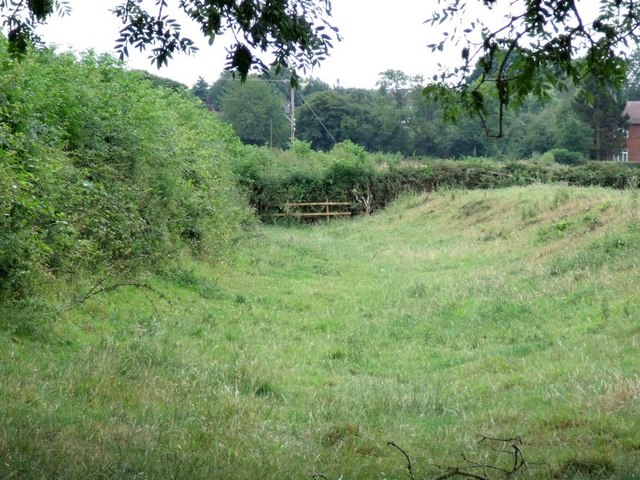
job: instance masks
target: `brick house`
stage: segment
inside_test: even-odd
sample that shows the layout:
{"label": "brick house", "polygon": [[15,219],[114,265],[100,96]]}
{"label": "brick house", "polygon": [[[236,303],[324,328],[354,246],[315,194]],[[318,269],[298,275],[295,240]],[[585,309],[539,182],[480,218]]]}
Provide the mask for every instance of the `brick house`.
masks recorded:
{"label": "brick house", "polygon": [[640,101],[630,101],[627,102],[623,113],[628,117],[629,123],[627,133],[626,145],[616,157],[615,161],[638,163],[640,163]]}

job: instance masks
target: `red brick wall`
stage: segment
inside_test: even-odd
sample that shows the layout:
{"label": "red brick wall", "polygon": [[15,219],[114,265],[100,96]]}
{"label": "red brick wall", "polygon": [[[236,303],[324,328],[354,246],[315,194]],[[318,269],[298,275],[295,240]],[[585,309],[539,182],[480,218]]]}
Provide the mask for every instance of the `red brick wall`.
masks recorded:
{"label": "red brick wall", "polygon": [[640,125],[634,124],[629,126],[629,134],[627,140],[627,145],[629,158],[629,162],[640,162]]}

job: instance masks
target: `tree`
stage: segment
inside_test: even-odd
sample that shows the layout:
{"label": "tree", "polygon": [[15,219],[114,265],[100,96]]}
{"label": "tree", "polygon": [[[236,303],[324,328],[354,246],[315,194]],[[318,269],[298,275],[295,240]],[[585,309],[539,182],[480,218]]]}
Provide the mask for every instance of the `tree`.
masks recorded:
{"label": "tree", "polygon": [[247,82],[232,81],[228,85],[221,99],[221,110],[222,118],[233,126],[236,132],[243,142],[256,145],[272,145],[280,147],[286,146],[289,140],[290,124],[283,111],[284,99],[270,83],[258,77],[250,76]]}
{"label": "tree", "polygon": [[[222,33],[231,32],[238,42],[229,49],[227,67],[239,73],[241,79],[245,79],[251,69],[256,68],[265,71],[269,69],[261,58],[264,53],[274,58],[271,63],[277,69],[288,67],[292,73],[292,81],[297,81],[297,71],[317,65],[328,53],[334,39],[340,39],[337,29],[326,20],[331,14],[330,0],[244,0],[240,2],[225,0],[154,0],[155,7],[147,7],[142,0],[122,0],[112,10],[123,24],[116,46],[121,58],[128,56],[129,48],[151,49],[151,61],[159,67],[166,64],[175,52],[192,53],[197,49],[192,40],[183,36],[180,25],[166,12],[172,8],[181,10],[193,21],[199,24],[202,33],[211,43]],[[0,17],[12,51],[16,53],[25,52],[29,44],[40,40],[35,33],[36,26],[44,22],[56,11],[61,14],[71,13],[68,4],[62,0],[0,0]]]}
{"label": "tree", "polygon": [[317,78],[311,77],[312,78],[305,79],[302,83],[300,93],[302,94],[303,98],[317,92],[323,91],[330,90],[330,85],[323,81]]}
{"label": "tree", "polygon": [[542,108],[532,111],[519,113],[516,118],[520,124],[519,129],[523,134],[514,140],[519,144],[521,154],[527,156],[537,153],[542,153],[557,148],[561,148],[587,156],[592,143],[593,131],[590,126],[580,119],[573,107],[573,98],[575,94],[554,95],[551,101]]}
{"label": "tree", "polygon": [[584,87],[584,95],[578,95],[575,99],[573,105],[574,110],[583,121],[591,127],[593,131],[592,143],[589,154],[594,160],[611,160],[616,153],[621,149],[624,139],[624,132],[627,126],[627,121],[623,114],[625,103],[617,92],[604,88],[595,78],[590,77],[585,80]]}
{"label": "tree", "polygon": [[436,143],[439,135],[438,129],[438,125],[442,123],[442,109],[439,105],[432,101],[426,101],[423,97],[420,89],[416,89],[410,96],[411,108],[412,115],[410,125],[412,137],[411,147],[415,154],[431,156],[433,157],[438,156]]}
{"label": "tree", "polygon": [[202,102],[207,103],[209,95],[209,85],[203,77],[198,77],[197,81],[191,89],[191,93],[202,100]]}
{"label": "tree", "polygon": [[376,84],[379,88],[380,93],[384,95],[389,94],[392,96],[397,107],[403,107],[405,97],[417,86],[423,82],[423,77],[419,75],[417,76],[411,76],[399,70],[390,69],[383,72],[379,73]]}
{"label": "tree", "polygon": [[176,92],[182,92],[188,89],[188,87],[180,82],[167,78],[152,74],[148,72],[141,70],[134,70],[143,77],[154,85],[172,90]]}
{"label": "tree", "polygon": [[329,150],[337,143],[347,140],[362,146],[371,151],[380,150],[381,127],[371,107],[371,100],[374,92],[357,89],[349,90],[331,90],[321,91],[310,96],[305,103],[298,111],[296,127],[298,137],[303,140],[310,141],[315,149]]}
{"label": "tree", "polygon": [[385,102],[377,102],[370,106],[371,113],[373,117],[375,129],[371,133],[370,137],[362,144],[367,146],[372,151],[385,151],[383,152],[410,154],[412,150],[410,134],[409,112],[408,108],[397,108],[394,103],[387,101]]}
{"label": "tree", "polygon": [[299,138],[310,142],[315,149],[329,150],[337,143],[345,139],[342,133],[342,121],[352,113],[352,109],[347,99],[334,90],[329,90],[316,93],[309,97],[305,106],[299,110],[296,122],[296,131]]}
{"label": "tree", "polygon": [[[627,60],[625,51],[628,45],[637,42],[640,23],[640,3],[632,0],[600,0],[598,16],[588,22],[585,10],[590,2],[575,0],[526,0],[511,3],[512,10],[498,28],[490,29],[471,12],[477,6],[463,0],[440,0],[440,7],[427,23],[434,25],[460,18],[466,25],[460,30],[456,28],[439,43],[431,45],[432,49],[442,50],[448,42],[462,42],[460,67],[450,70],[444,70],[425,91],[425,95],[444,103],[446,117],[455,118],[464,110],[473,111],[485,119],[488,113],[489,95],[497,99],[498,120],[495,136],[502,136],[505,107],[522,105],[531,93],[540,99],[547,99],[552,90],[564,87],[566,81],[581,86],[587,74],[602,85],[606,84],[618,89],[624,84]],[[478,0],[489,11],[498,4],[498,0]],[[482,39],[476,45],[467,35],[480,29]],[[469,78],[476,64],[480,69],[480,79],[470,83]]]}
{"label": "tree", "polygon": [[636,48],[631,55],[629,59],[629,65],[627,71],[627,83],[625,91],[627,100],[634,101],[640,101],[640,48]]}
{"label": "tree", "polygon": [[460,158],[464,156],[484,156],[488,154],[489,145],[488,140],[481,129],[477,118],[473,118],[466,116],[461,118],[454,124],[449,123],[445,124],[441,122],[439,126],[439,134],[436,138],[436,143],[438,156],[442,158]]}
{"label": "tree", "polygon": [[210,86],[208,93],[208,99],[213,109],[217,111],[221,111],[221,100],[229,84],[235,80],[232,73],[227,71],[223,71],[220,75],[218,79]]}

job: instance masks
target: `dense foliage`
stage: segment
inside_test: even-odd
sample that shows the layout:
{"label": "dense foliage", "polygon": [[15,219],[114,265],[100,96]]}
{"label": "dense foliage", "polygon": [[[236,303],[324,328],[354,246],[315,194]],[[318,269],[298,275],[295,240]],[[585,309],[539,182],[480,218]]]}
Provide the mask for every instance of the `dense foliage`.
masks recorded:
{"label": "dense foliage", "polygon": [[87,55],[78,60],[71,55],[58,55],[51,51],[29,54],[21,61],[14,61],[8,53],[6,40],[0,40],[0,301],[4,306],[27,299],[44,280],[85,271],[109,271],[122,277],[156,266],[185,248],[215,256],[238,230],[240,222],[248,214],[235,193],[229,165],[240,145],[231,129],[201,109],[189,95],[155,86],[139,74],[125,71],[111,57]]}
{"label": "dense foliage", "polygon": [[[572,88],[566,91],[554,91],[548,101],[541,102],[532,97],[519,108],[505,112],[505,126],[502,138],[488,138],[480,118],[462,115],[453,123],[444,121],[445,109],[438,103],[424,98],[421,78],[409,76],[399,71],[389,70],[379,75],[378,89],[334,88],[313,79],[301,82],[300,87],[294,91],[296,138],[309,142],[314,149],[331,150],[336,143],[348,141],[364,146],[366,150],[438,158],[458,158],[466,156],[486,156],[509,160],[527,158],[559,147],[593,159],[610,161],[620,149],[624,138],[625,118],[622,114],[626,91],[612,91],[601,86],[592,78],[586,80],[587,94]],[[267,78],[253,76],[243,85],[226,73],[210,85],[200,78],[191,91],[230,122],[245,142],[260,145],[270,144],[269,125],[274,124],[275,146],[285,147],[288,142],[286,135],[278,136],[277,122],[286,123],[291,93],[284,79],[274,75]],[[637,80],[638,71],[630,71],[628,92]],[[279,109],[274,96],[279,93]],[[250,122],[245,121],[248,113],[252,113]],[[263,95],[255,95],[258,90],[264,91]]]}
{"label": "dense foliage", "polygon": [[[548,98],[553,90],[571,85],[581,86],[589,76],[601,84],[621,88],[624,83],[630,47],[639,41],[640,6],[632,0],[600,0],[596,2],[581,2],[577,0],[525,0],[521,2],[500,2],[496,0],[482,0],[469,5],[463,0],[441,0],[428,23],[432,27],[445,23],[450,24],[452,29],[443,36],[441,41],[432,45],[432,49],[442,50],[448,42],[460,51],[461,65],[444,70],[426,90],[427,96],[443,103],[449,116],[456,117],[462,112],[472,111],[486,119],[493,111],[496,117],[494,135],[501,137],[504,133],[506,107],[520,107],[532,94],[541,99]],[[493,22],[486,21],[487,16],[495,17]],[[498,6],[505,8],[499,11],[491,11]]]}
{"label": "dense foliage", "polygon": [[[267,2],[260,0],[246,0],[239,2],[224,0],[210,0],[203,2],[196,0],[156,0],[152,2],[144,2],[140,0],[120,0],[111,11],[123,24],[115,45],[121,59],[128,56],[129,48],[144,50],[149,48],[152,61],[159,67],[167,64],[169,59],[177,52],[192,53],[197,50],[194,41],[182,35],[182,26],[175,19],[176,13],[182,13],[199,26],[202,34],[212,44],[219,35],[230,31],[237,43],[228,48],[228,68],[238,72],[243,80],[252,68],[267,69],[263,59],[264,52],[269,51],[272,63],[276,68],[290,67],[295,82],[297,70],[317,65],[328,53],[334,39],[340,39],[336,29],[327,20],[331,13],[330,0],[283,0]],[[12,52],[20,54],[25,52],[29,44],[40,42],[36,30],[37,26],[45,21],[56,11],[63,15],[72,13],[67,1],[61,0],[32,0],[26,1],[0,0],[0,19]]]}
{"label": "dense foliage", "polygon": [[356,214],[383,207],[403,193],[430,191],[443,188],[484,189],[526,185],[537,183],[564,183],[577,186],[599,186],[617,188],[637,187],[640,176],[640,170],[629,165],[611,162],[586,162],[584,157],[565,149],[554,149],[534,161],[517,161],[501,162],[480,158],[468,158],[456,161],[448,160],[419,160],[408,161],[397,155],[367,153],[363,148],[350,142],[339,143],[330,152],[315,152],[304,142],[296,142],[290,151],[276,151],[265,148],[246,147],[241,159],[235,165],[234,169],[253,206],[263,219],[268,220],[281,211],[284,202],[314,202],[326,200],[350,202],[352,212]]}

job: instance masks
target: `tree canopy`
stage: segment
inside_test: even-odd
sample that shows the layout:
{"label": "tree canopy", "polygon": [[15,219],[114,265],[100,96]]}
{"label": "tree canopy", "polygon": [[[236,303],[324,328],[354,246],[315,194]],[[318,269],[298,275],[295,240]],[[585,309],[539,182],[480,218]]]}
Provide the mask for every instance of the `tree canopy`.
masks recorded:
{"label": "tree canopy", "polygon": [[[337,29],[327,21],[331,14],[331,4],[329,0],[244,0],[239,2],[230,0],[152,0],[122,0],[112,11],[123,23],[116,42],[116,50],[122,58],[128,56],[130,47],[145,51],[149,48],[151,61],[159,67],[166,64],[175,52],[194,53],[197,49],[192,39],[183,36],[180,24],[167,12],[179,9],[200,26],[202,33],[212,44],[217,36],[227,32],[232,33],[237,42],[228,49],[227,68],[236,72],[245,80],[251,69],[269,70],[263,58],[266,53],[272,55],[271,66],[279,71],[283,67],[290,68],[294,84],[299,70],[303,71],[319,63],[328,53],[333,41],[340,38]],[[61,0],[0,0],[0,17],[12,51],[16,53],[24,52],[29,44],[40,41],[35,31],[38,24],[45,22],[54,12],[64,15],[71,12],[68,2]]]}
{"label": "tree canopy", "polygon": [[265,80],[251,75],[243,85],[238,80],[228,82],[220,100],[221,113],[222,119],[231,124],[243,143],[255,145],[267,145],[285,147],[289,141],[290,123],[284,112],[282,99],[276,87]]}
{"label": "tree canopy", "polygon": [[[445,117],[455,118],[465,111],[479,114],[486,125],[493,120],[494,136],[502,136],[506,107],[522,105],[531,94],[541,99],[549,97],[553,90],[583,83],[587,75],[599,83],[619,88],[623,85],[631,46],[637,43],[640,24],[640,3],[629,0],[601,0],[594,2],[575,0],[523,0],[516,2],[504,0],[438,0],[434,13],[426,23],[431,25],[444,24],[450,27],[440,42],[430,46],[435,50],[442,50],[449,41],[460,48],[460,64],[455,67],[444,67],[425,90],[425,96],[443,103]],[[329,0],[120,0],[112,12],[124,23],[115,44],[121,57],[127,56],[130,48],[149,50],[151,60],[159,67],[167,63],[174,53],[196,51],[195,43],[182,35],[181,25],[166,12],[181,11],[200,27],[202,34],[211,42],[226,31],[232,33],[237,42],[228,50],[227,67],[245,79],[252,69],[280,72],[286,68],[291,74],[292,82],[297,83],[297,72],[304,71],[322,61],[331,49],[333,41],[340,38],[337,28],[330,23],[331,5]],[[24,51],[29,43],[36,40],[35,27],[55,13],[70,14],[67,2],[60,0],[0,0],[0,14],[12,51]],[[488,11],[494,20],[499,7],[509,8],[501,23],[489,25],[480,17]],[[497,112],[491,115],[490,106]]]}
{"label": "tree canopy", "polygon": [[[424,86],[415,78],[401,71],[389,70],[379,73],[379,79],[413,79],[408,83],[378,85],[377,89],[365,89],[333,87],[313,79],[300,81],[301,88],[295,90],[296,138],[319,150],[329,150],[342,141],[351,141],[371,152],[382,152],[438,158],[463,158],[469,156],[488,156],[500,159],[536,158],[548,151],[563,149],[576,154],[581,159],[611,160],[621,147],[626,123],[623,109],[627,95],[633,94],[633,86],[639,83],[640,73],[629,67],[626,88],[621,91],[603,87],[590,77],[585,79],[581,91],[571,84],[565,89],[552,90],[544,102],[531,95],[520,107],[513,106],[505,113],[503,138],[490,138],[486,134],[478,117],[470,115],[461,117],[455,122],[443,122],[444,106],[423,96]],[[280,123],[288,125],[283,111],[291,99],[291,91],[284,78],[251,76],[244,85],[226,71],[213,83],[199,78],[190,91],[230,123],[245,143],[283,147],[288,144],[288,134]],[[492,98],[488,110],[495,110],[498,101]],[[263,93],[257,94],[257,82],[262,83]],[[272,90],[264,88],[268,83]]]}
{"label": "tree canopy", "polygon": [[[608,84],[619,89],[624,84],[628,56],[638,40],[638,28],[640,24],[640,4],[631,0],[602,0],[595,2],[572,0],[524,0],[520,2],[481,0],[470,2],[463,0],[439,0],[437,9],[427,23],[433,26],[442,23],[456,24],[459,19],[462,25],[445,35],[442,41],[430,47],[435,50],[443,50],[448,42],[452,42],[460,47],[461,62],[457,67],[443,70],[425,91],[426,95],[445,103],[448,117],[455,118],[464,110],[477,113],[486,121],[489,115],[490,96],[498,99],[495,136],[502,136],[505,107],[512,105],[522,105],[530,94],[542,99],[547,98],[554,89],[562,88],[567,84],[581,85],[588,76],[601,84]],[[490,28],[478,18],[477,11],[490,11],[508,3],[511,9],[497,27]],[[469,35],[476,31],[480,31],[480,38],[475,42]],[[477,9],[477,2],[484,8]]]}

